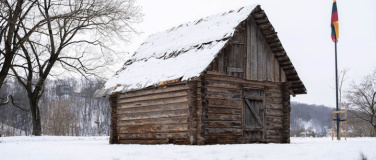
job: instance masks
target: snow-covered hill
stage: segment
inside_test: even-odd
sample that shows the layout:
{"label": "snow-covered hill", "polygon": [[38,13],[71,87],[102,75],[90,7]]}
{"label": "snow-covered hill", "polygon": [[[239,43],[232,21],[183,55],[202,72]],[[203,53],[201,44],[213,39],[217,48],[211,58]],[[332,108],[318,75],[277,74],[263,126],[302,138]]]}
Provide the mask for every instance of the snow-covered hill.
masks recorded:
{"label": "snow-covered hill", "polygon": [[28,137],[23,136],[19,137],[0,137],[0,160],[21,160],[25,159],[32,160],[64,160],[68,159],[73,160],[77,159],[81,160],[85,159],[96,160],[139,160],[148,159],[201,159],[210,160],[214,159],[225,160],[231,159],[238,160],[244,159],[261,160],[270,160],[274,159],[283,160],[303,159],[307,160],[326,159],[337,160],[352,159],[360,159],[362,153],[369,159],[376,159],[376,154],[374,146],[376,143],[376,138],[350,138],[340,141],[333,141],[329,138],[291,138],[291,144],[250,144],[228,145],[187,146],[183,145],[108,145],[108,137],[52,137],[48,136],[36,137]]}

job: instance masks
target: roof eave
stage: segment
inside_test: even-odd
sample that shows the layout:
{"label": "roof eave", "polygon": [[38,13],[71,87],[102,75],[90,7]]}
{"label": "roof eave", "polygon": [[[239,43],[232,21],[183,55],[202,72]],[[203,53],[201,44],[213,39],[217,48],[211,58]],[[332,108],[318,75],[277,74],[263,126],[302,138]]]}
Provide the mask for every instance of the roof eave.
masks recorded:
{"label": "roof eave", "polygon": [[274,28],[268,19],[268,18],[265,12],[261,8],[259,4],[252,12],[250,16],[252,16],[255,20],[258,27],[265,38],[276,58],[279,62],[281,67],[284,71],[286,75],[286,79],[292,83],[292,89],[295,95],[296,94],[307,94],[307,91],[296,70],[286,52]]}

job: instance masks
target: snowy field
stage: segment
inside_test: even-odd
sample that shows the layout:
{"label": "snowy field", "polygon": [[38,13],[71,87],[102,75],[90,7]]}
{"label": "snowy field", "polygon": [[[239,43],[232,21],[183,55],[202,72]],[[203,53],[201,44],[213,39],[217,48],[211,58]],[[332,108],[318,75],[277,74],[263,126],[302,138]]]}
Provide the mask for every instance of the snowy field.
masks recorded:
{"label": "snowy field", "polygon": [[269,159],[288,160],[294,159],[301,160],[315,160],[320,159],[343,160],[359,160],[361,152],[370,160],[376,159],[376,138],[350,138],[346,141],[333,141],[329,138],[291,138],[291,144],[250,144],[228,145],[189,146],[175,145],[108,145],[108,137],[66,137],[44,136],[42,137],[0,137],[0,159],[3,160],[64,160],[76,159],[83,160],[115,160],[162,159],[185,159],[226,160],[231,159],[238,160],[242,159],[263,160]]}

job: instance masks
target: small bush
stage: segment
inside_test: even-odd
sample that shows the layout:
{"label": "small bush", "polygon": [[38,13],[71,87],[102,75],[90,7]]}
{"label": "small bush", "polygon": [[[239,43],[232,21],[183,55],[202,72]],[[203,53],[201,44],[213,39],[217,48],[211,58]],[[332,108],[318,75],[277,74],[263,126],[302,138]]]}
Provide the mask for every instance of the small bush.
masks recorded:
{"label": "small bush", "polygon": [[361,155],[361,160],[367,160],[367,158],[362,152]]}

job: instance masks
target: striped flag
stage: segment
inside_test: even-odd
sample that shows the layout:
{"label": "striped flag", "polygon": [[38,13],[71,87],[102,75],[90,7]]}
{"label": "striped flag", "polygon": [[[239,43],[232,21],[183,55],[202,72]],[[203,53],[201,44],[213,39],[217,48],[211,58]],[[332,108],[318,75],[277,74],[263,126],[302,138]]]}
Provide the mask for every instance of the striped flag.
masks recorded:
{"label": "striped flag", "polygon": [[336,0],[334,0],[333,3],[332,11],[331,24],[331,37],[333,41],[333,42],[337,43],[339,38],[339,28],[338,17],[338,13],[337,9]]}

